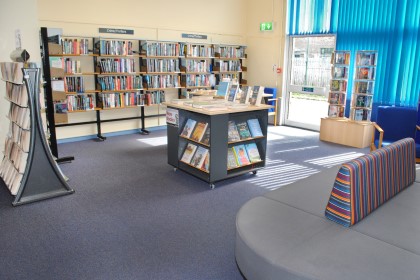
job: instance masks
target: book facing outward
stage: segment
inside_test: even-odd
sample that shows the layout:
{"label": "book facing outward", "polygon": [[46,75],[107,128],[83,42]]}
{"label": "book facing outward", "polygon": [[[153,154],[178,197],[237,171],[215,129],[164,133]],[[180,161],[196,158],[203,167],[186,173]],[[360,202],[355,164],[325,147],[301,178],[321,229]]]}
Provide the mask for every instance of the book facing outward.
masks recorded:
{"label": "book facing outward", "polygon": [[190,137],[194,128],[196,124],[196,121],[192,119],[188,119],[185,125],[181,134],[181,136],[184,136],[188,138]]}
{"label": "book facing outward", "polygon": [[210,145],[210,128],[208,125],[207,128],[201,140],[201,143],[205,145]]}
{"label": "book facing outward", "polygon": [[249,144],[245,144],[245,146],[250,162],[253,163],[261,161],[261,159],[256,143],[247,143]]}
{"label": "book facing outward", "polygon": [[210,155],[208,152],[201,166],[201,169],[204,171],[209,172],[210,162]]}
{"label": "book facing outward", "polygon": [[241,90],[240,101],[241,104],[249,104],[249,100],[251,91],[252,90],[251,87],[247,86],[243,86]]}
{"label": "book facing outward", "polygon": [[237,128],[235,121],[229,121],[228,124],[228,141],[231,142],[240,141],[241,139],[238,131]]}
{"label": "book facing outward", "polygon": [[262,86],[255,86],[252,88],[252,92],[249,100],[250,104],[254,106],[258,106],[261,105],[261,101],[264,91],[264,87]]}
{"label": "book facing outward", "polygon": [[182,161],[186,163],[190,164],[194,154],[197,148],[197,146],[189,142],[185,149],[182,157],[181,160]]}
{"label": "book facing outward", "polygon": [[235,102],[238,91],[238,85],[236,84],[232,84],[234,85],[231,85],[228,92],[227,97],[226,97],[228,102]]}
{"label": "book facing outward", "polygon": [[225,82],[223,81],[219,83],[218,88],[216,94],[216,96],[225,98],[228,92],[230,82],[229,84],[229,82]]}
{"label": "book facing outward", "polygon": [[241,122],[237,123],[237,127],[239,134],[241,140],[252,138],[252,137],[251,133],[249,129],[246,121]]}
{"label": "book facing outward", "polygon": [[199,142],[201,141],[206,131],[207,125],[208,127],[208,123],[204,122],[198,122],[195,126],[194,132],[192,133],[191,138],[193,140]]}
{"label": "book facing outward", "polygon": [[235,154],[234,153],[233,148],[228,148],[227,161],[227,168],[230,169],[236,168],[239,167],[238,163],[237,163]]}
{"label": "book facing outward", "polygon": [[249,165],[251,163],[247,154],[246,150],[245,145],[241,144],[242,145],[237,145],[233,147],[234,155],[235,153],[236,160],[239,166]]}
{"label": "book facing outward", "polygon": [[258,119],[250,119],[247,121],[249,129],[251,133],[252,137],[262,137],[263,135]]}
{"label": "book facing outward", "polygon": [[201,169],[202,166],[205,160],[205,159],[209,152],[209,150],[201,146],[199,146],[196,151],[191,161],[191,165],[192,165],[197,168]]}

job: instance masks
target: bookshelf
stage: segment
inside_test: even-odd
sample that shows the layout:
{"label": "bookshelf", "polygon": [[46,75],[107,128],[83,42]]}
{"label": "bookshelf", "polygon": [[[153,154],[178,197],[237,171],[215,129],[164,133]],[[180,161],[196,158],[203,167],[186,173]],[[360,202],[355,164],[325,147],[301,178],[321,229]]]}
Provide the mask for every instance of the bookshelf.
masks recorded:
{"label": "bookshelf", "polygon": [[348,77],[350,61],[350,51],[336,51],[332,54],[331,61],[331,75],[330,88],[328,102],[329,103],[328,110],[328,117],[333,118],[343,118],[344,116],[346,100],[347,93]]}
{"label": "bookshelf", "polygon": [[376,71],[377,51],[356,51],[356,57],[355,66],[351,105],[351,112],[350,117],[352,121],[370,122],[371,114],[374,92],[374,87]]}
{"label": "bookshelf", "polygon": [[219,81],[223,80],[223,78],[229,78],[232,80],[237,80],[239,84],[244,85],[248,84],[244,78],[244,74],[247,70],[247,68],[244,64],[247,57],[246,52],[246,47],[237,45],[228,45],[218,44],[214,46],[215,57],[214,60],[213,72],[216,76],[216,80]]}
{"label": "bookshelf", "polygon": [[[148,134],[145,123],[145,118],[163,117],[158,107],[158,114],[146,114],[144,106],[159,106],[165,99],[164,87],[152,88],[148,86],[144,87],[145,83],[148,79],[147,70],[142,71],[142,59],[146,56],[141,54],[141,41],[133,39],[58,36],[54,43],[49,42],[48,29],[42,26],[41,31],[42,57],[44,73],[47,122],[50,137],[49,142],[53,154],[60,161],[68,161],[74,159],[73,157],[58,158],[58,153],[56,128],[81,125],[96,124],[98,140],[103,140],[107,139],[102,134],[102,123],[139,119],[141,123],[140,130],[142,134]],[[102,119],[101,112],[118,109],[126,109],[128,108],[140,108],[140,113],[135,116]],[[87,112],[94,114],[95,120],[80,122],[69,122],[69,114]],[[158,77],[159,82],[167,78]]]}
{"label": "bookshelf", "polygon": [[67,184],[53,157],[46,141],[40,114],[39,87],[39,76],[40,68],[24,68],[24,63],[9,63],[1,63],[2,77],[6,84],[6,98],[10,103],[10,108],[8,116],[10,121],[9,132],[6,138],[4,150],[4,156],[0,165],[0,175],[11,193],[14,197],[13,205],[15,206],[73,193],[74,191]]}
{"label": "bookshelf", "polygon": [[[223,111],[208,111],[180,104],[165,103],[170,111],[176,111],[178,115],[178,125],[167,125],[168,149],[168,163],[174,167],[174,170],[181,170],[198,178],[208,183],[213,189],[216,182],[251,172],[251,173],[256,174],[258,170],[265,166],[267,138],[268,109],[272,107],[266,105],[245,107],[240,109],[235,109]],[[229,123],[241,124],[246,123],[251,120],[257,120],[261,131],[259,136],[255,136],[245,137],[234,140],[230,139],[228,133]],[[256,160],[254,156],[252,162],[250,158],[248,163],[243,162],[234,167],[228,165],[228,151],[235,149],[239,152],[241,147],[254,146],[253,151],[257,149],[259,160]],[[208,134],[208,140],[204,141],[198,137],[198,142],[194,135],[198,123],[207,124]],[[198,163],[194,161],[196,151],[207,149],[208,157],[208,162]],[[195,122],[194,127],[189,134],[184,132],[191,121]],[[203,164],[208,167],[203,169]],[[186,156],[191,152],[190,157]]]}

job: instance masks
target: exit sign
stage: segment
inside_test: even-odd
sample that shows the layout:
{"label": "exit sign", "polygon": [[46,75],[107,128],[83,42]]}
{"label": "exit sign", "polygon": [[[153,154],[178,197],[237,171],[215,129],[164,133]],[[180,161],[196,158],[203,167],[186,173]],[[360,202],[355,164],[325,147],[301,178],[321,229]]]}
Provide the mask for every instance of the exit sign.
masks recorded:
{"label": "exit sign", "polygon": [[271,22],[264,22],[260,23],[260,30],[263,31],[271,31],[273,28],[273,23]]}

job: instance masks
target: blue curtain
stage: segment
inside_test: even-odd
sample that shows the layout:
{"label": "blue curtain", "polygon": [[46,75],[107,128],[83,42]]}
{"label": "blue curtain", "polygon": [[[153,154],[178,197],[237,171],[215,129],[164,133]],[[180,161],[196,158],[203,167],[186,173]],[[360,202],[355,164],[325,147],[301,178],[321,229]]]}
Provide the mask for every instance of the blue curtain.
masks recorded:
{"label": "blue curtain", "polygon": [[[391,105],[417,107],[420,91],[420,0],[329,0],[323,1],[289,0],[288,21],[288,34],[293,35],[336,33],[337,37],[337,50],[350,50],[352,54],[349,77],[353,77],[353,66],[356,50],[378,50],[378,55],[375,85],[374,106],[381,105]],[[348,89],[350,99],[352,87],[351,82]]]}

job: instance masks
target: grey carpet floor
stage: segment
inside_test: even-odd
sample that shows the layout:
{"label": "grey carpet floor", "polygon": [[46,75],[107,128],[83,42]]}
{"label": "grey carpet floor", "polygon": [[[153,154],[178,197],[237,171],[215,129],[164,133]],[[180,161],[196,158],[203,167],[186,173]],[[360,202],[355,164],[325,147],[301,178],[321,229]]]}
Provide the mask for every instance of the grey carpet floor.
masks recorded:
{"label": "grey carpet floor", "polygon": [[136,134],[110,137],[104,143],[91,140],[58,145],[60,156],[72,155],[76,158],[74,162],[60,165],[62,170],[70,179],[69,184],[76,192],[71,195],[17,207],[11,207],[12,198],[0,179],[0,279],[243,279],[235,263],[234,249],[235,235],[235,216],[241,205],[252,198],[318,172],[367,152],[367,149],[356,149],[319,141],[318,133],[287,127],[269,127],[266,168],[259,171],[257,175],[248,174],[217,183],[215,189],[211,190],[208,184],[181,171],[175,171],[167,164],[166,149],[166,130],[157,130],[146,136]]}

